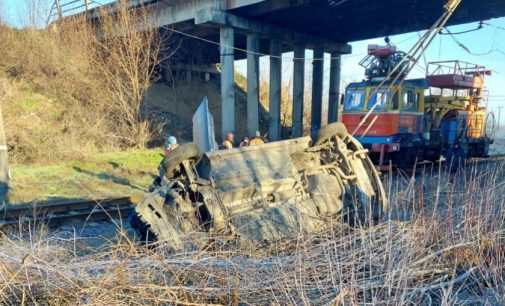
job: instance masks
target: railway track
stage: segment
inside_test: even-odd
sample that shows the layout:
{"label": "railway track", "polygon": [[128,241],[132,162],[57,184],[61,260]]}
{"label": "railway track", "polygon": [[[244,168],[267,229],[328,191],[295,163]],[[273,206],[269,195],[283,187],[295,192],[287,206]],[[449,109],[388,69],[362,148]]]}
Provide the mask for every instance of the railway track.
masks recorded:
{"label": "railway track", "polygon": [[26,223],[42,223],[51,225],[60,224],[65,222],[81,220],[104,221],[109,221],[113,219],[126,218],[133,208],[133,205],[129,197],[124,197],[120,198],[96,200],[86,200],[66,201],[46,203],[36,203],[24,205],[14,205],[6,207],[0,211],[0,227]]}
{"label": "railway track", "polygon": [[[95,200],[83,200],[65,201],[46,203],[36,203],[24,205],[16,205],[8,206],[0,210],[0,227],[28,223],[40,223],[52,225],[64,223],[65,222],[86,220],[91,221],[108,221],[121,218],[127,218],[128,214],[133,210],[133,205],[129,196],[120,198]],[[505,154],[492,155],[488,158],[474,158],[468,161],[472,163],[480,163],[500,161],[505,161]]]}
{"label": "railway track", "polygon": [[504,161],[505,159],[505,154],[495,154],[497,155],[492,155],[486,158],[473,158],[469,161],[474,162],[481,162]]}
{"label": "railway track", "polygon": [[[505,161],[505,154],[495,154],[497,155],[492,155],[488,157],[471,158],[466,160],[467,165],[468,164],[474,164],[490,162],[496,162]],[[421,167],[428,165],[435,165],[439,164],[439,162],[427,161],[421,161],[416,164],[416,168]],[[447,161],[442,162],[443,163]]]}

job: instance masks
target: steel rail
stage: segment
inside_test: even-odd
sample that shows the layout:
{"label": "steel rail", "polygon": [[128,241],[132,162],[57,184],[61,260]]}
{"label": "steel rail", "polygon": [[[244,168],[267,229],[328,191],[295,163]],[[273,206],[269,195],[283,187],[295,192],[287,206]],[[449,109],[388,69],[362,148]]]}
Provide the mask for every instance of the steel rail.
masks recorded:
{"label": "steel rail", "polygon": [[[468,165],[485,163],[500,162],[505,161],[505,154],[495,154],[487,157],[475,157],[465,160],[465,164]],[[448,161],[445,160],[441,162],[437,161],[432,161],[424,160],[415,164],[415,167],[418,168],[429,165],[433,165],[444,164]]]}
{"label": "steel rail", "polygon": [[126,218],[133,209],[132,200],[128,197],[121,198],[94,200],[83,200],[65,201],[45,203],[35,203],[23,205],[10,205],[0,210],[0,227],[9,225],[13,225],[27,223],[40,223],[55,224],[75,220],[111,221],[115,219]]}
{"label": "steel rail", "polygon": [[505,161],[505,154],[493,154],[495,155],[491,155],[488,157],[484,157],[472,158],[467,161],[471,162],[479,163],[486,162],[501,161]]}

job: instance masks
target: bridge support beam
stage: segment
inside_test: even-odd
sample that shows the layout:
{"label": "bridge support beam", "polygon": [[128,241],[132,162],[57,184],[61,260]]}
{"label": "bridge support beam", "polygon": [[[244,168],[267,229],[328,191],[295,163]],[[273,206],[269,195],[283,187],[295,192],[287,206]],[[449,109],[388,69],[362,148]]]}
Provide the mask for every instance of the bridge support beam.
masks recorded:
{"label": "bridge support beam", "polygon": [[222,27],[220,30],[220,50],[221,72],[221,101],[222,129],[222,137],[225,138],[227,133],[235,132],[235,99],[234,76],[234,30],[230,27]]}
{"label": "bridge support beam", "polygon": [[[318,46],[325,46],[333,50],[338,51],[342,54],[348,54],[352,52],[352,48],[349,44],[336,43],[322,38],[315,35],[290,30],[267,23],[235,15],[221,10],[211,9],[201,9],[196,12],[195,20],[195,24],[214,24],[220,26],[227,26],[232,27],[239,31],[247,33],[256,33],[265,38],[271,39],[275,39],[287,42],[296,42],[305,44],[307,48],[310,48]],[[229,1],[231,4],[237,1]],[[259,1],[257,0],[247,0],[250,1]],[[271,2],[276,4],[278,2]]]}
{"label": "bridge support beam", "polygon": [[323,84],[324,62],[322,59],[324,58],[324,50],[321,46],[314,49],[313,72],[312,90],[311,121],[311,135],[314,139],[318,132],[321,127],[322,115]]}
{"label": "bridge support beam", "polygon": [[330,73],[329,99],[328,114],[328,123],[338,122],[340,99],[340,93],[341,71],[341,57],[340,53],[336,52],[331,52]]}
{"label": "bridge support beam", "polygon": [[305,73],[305,47],[302,45],[296,45],[294,49],[294,56],[293,81],[293,97],[292,120],[292,137],[302,137],[303,135],[304,124],[303,120],[304,112],[304,85]]}
{"label": "bridge support beam", "polygon": [[256,34],[249,34],[247,37],[247,48],[248,52],[247,57],[247,132],[250,137],[255,135],[256,131],[259,131],[259,53],[260,49],[259,42],[259,36]]}
{"label": "bridge support beam", "polygon": [[270,140],[275,141],[280,139],[281,129],[280,115],[281,111],[281,92],[282,74],[281,45],[279,40],[270,40],[270,76],[269,99],[269,136]]}

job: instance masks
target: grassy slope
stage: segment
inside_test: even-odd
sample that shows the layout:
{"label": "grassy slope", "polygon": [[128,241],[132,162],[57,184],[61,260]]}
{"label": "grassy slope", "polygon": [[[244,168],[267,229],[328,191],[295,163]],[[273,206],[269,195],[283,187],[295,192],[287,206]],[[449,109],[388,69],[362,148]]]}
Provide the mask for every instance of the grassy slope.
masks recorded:
{"label": "grassy slope", "polygon": [[9,158],[11,169],[11,183],[10,202],[15,204],[36,201],[42,201],[62,199],[101,198],[128,195],[145,190],[152,181],[161,158],[162,150],[149,150],[101,153],[94,145],[88,134],[92,132],[93,127],[84,127],[69,120],[68,113],[72,111],[63,104],[37,92],[24,81],[11,81],[8,88],[9,92],[2,104],[7,138],[9,146]]}
{"label": "grassy slope", "polygon": [[38,200],[89,198],[100,198],[129,195],[144,191],[152,181],[161,158],[159,150],[145,150],[141,151],[135,151],[97,154],[79,161],[67,161],[46,165],[13,165],[12,170],[12,187],[10,197],[11,203],[20,203]]}

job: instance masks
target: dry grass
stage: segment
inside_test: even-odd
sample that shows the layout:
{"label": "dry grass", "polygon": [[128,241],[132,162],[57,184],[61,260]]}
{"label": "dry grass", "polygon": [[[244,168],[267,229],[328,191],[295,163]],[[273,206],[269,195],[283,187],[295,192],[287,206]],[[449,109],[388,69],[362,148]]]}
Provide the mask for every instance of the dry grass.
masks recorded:
{"label": "dry grass", "polygon": [[505,179],[503,164],[493,164],[488,167],[480,166],[455,175],[432,169],[426,169],[414,179],[407,176],[391,176],[389,186],[392,201],[391,220],[373,228],[355,229],[339,226],[318,235],[299,233],[297,237],[274,244],[263,250],[250,251],[222,243],[218,236],[204,249],[170,254],[161,243],[156,247],[147,248],[134,243],[122,230],[114,241],[98,250],[84,252],[87,238],[36,231],[20,240],[13,235],[4,237],[0,249],[0,299],[5,305],[26,304],[72,305],[172,305],[244,304],[277,305],[293,304],[338,305],[500,305],[505,303],[504,199]]}
{"label": "dry grass", "polygon": [[149,187],[157,173],[157,168],[162,158],[162,150],[131,150],[127,151],[101,153],[78,160],[47,164],[14,165],[11,169],[11,176],[9,196],[9,204],[15,204],[60,200],[110,198],[126,196],[141,193]]}

